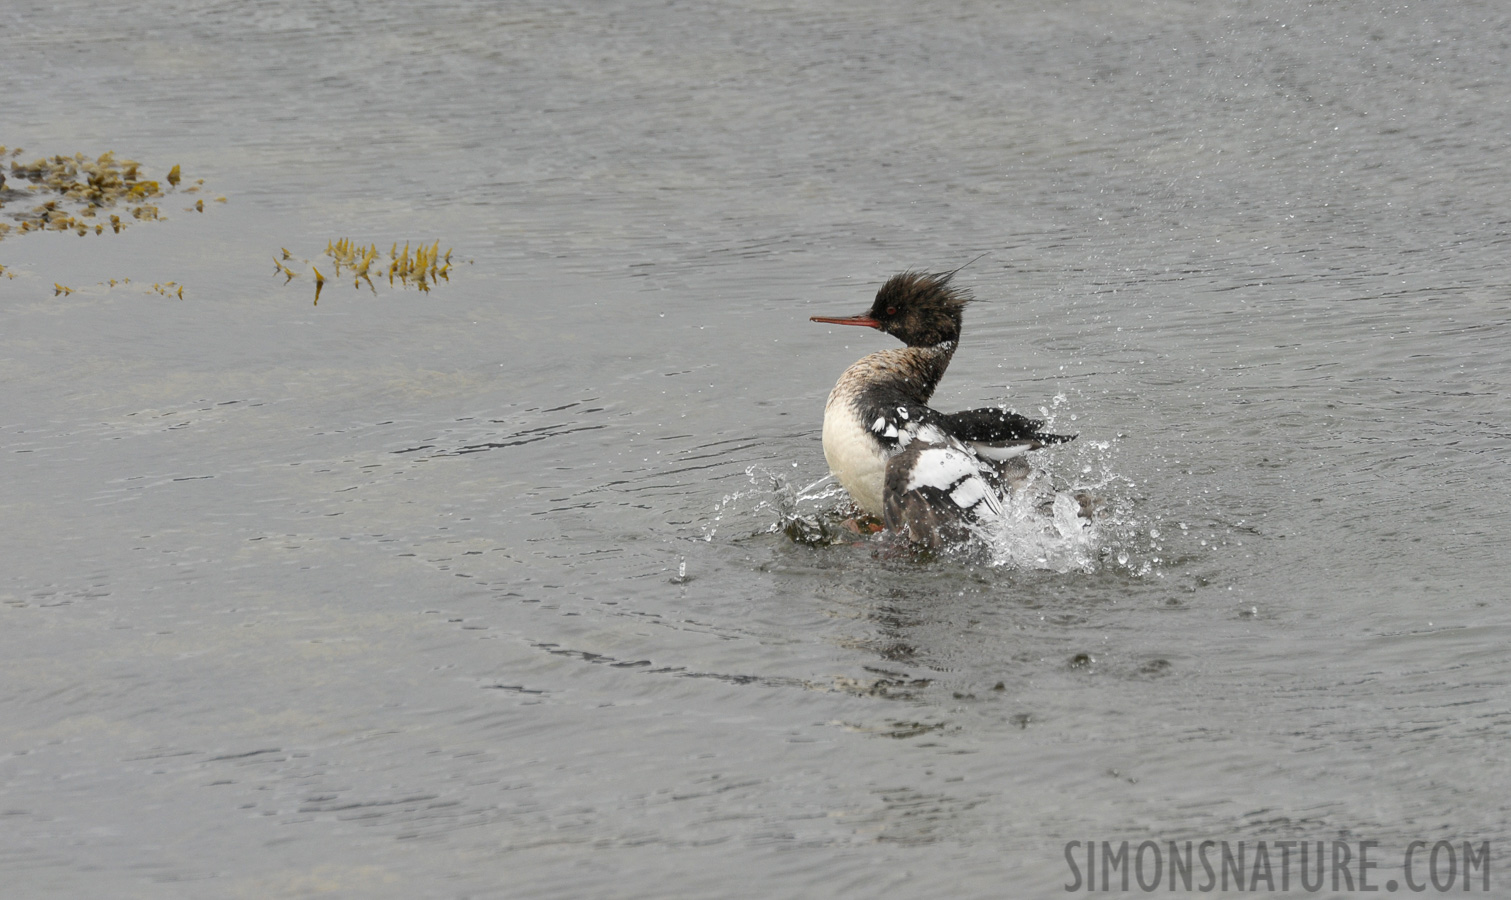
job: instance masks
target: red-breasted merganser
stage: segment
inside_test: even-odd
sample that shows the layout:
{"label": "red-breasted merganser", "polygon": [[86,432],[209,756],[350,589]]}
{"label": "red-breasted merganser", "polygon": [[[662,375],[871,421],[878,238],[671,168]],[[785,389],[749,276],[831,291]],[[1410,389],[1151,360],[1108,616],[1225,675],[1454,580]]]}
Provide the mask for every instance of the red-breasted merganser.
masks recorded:
{"label": "red-breasted merganser", "polygon": [[907,347],[871,353],[846,369],[831,392],[826,407],[821,441],[830,470],[863,513],[881,518],[887,528],[931,549],[966,538],[970,525],[987,515],[1002,513],[1002,496],[1029,473],[1022,454],[1075,437],[1042,432],[1043,423],[997,407],[943,414],[926,405],[955,352],[961,329],[963,308],[973,298],[964,290],[950,285],[954,273],[909,272],[895,275],[883,285],[868,313],[844,318],[812,317],[815,322],[876,328],[902,340]]}

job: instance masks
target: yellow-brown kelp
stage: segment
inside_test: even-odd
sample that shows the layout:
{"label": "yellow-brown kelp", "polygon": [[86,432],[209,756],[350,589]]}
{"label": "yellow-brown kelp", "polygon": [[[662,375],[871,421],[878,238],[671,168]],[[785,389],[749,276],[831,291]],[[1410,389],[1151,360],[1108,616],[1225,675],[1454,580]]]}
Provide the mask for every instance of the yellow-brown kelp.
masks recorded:
{"label": "yellow-brown kelp", "polygon": [[[111,151],[92,159],[80,153],[71,157],[59,155],[24,163],[16,159],[23,151],[18,148],[9,151],[11,189],[0,189],[0,208],[10,204],[29,206],[11,217],[19,221],[19,228],[0,223],[0,237],[37,231],[72,231],[80,236],[104,233],[105,223],[94,221],[98,215],[118,205],[125,207],[133,220],[162,220],[158,205],[154,202],[165,195],[160,182],[142,177],[142,164],[131,160],[116,160]],[[127,223],[120,214],[107,213],[112,233],[119,233]],[[181,168],[176,164],[165,177],[172,190],[182,181]],[[203,212],[202,200],[190,208]],[[7,148],[0,146],[0,155],[7,154]],[[184,190],[198,191],[198,184]],[[16,189],[23,182],[27,183],[24,190]],[[0,186],[5,182],[0,172]]]}
{"label": "yellow-brown kelp", "polygon": [[[407,241],[401,251],[396,241],[390,250],[387,274],[390,286],[395,286],[395,282],[404,287],[413,286],[427,293],[440,280],[449,281],[452,250],[440,251],[440,240],[427,245],[423,244],[413,251]],[[310,264],[316,283],[315,304],[326,282],[340,276],[344,267],[352,278],[354,288],[360,288],[364,282],[375,295],[377,291],[372,275],[382,273],[372,267],[379,261],[381,253],[376,244],[364,246],[346,238],[328,241],[323,255],[331,260],[334,267],[334,275],[328,279]],[[286,248],[280,248],[281,258],[274,255],[275,273],[283,275],[287,284],[300,274],[285,263],[295,258]]]}

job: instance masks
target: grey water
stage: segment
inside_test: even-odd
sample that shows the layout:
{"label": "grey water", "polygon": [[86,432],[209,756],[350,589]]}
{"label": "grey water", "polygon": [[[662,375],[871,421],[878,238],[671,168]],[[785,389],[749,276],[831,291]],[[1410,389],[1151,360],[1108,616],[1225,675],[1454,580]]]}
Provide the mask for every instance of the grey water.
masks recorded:
{"label": "grey water", "polygon": [[[120,234],[10,233],[0,251],[0,872],[6,897],[1023,897],[1066,893],[1068,841],[1379,841],[1374,885],[1397,878],[1411,841],[1488,842],[1500,890],[1511,831],[1508,390],[1511,386],[1511,8],[1491,3],[1109,0],[1066,3],[292,2],[18,0],[5,6],[0,142],[33,157],[111,152],[202,185],[203,213],[179,190]],[[1080,437],[1039,456],[1056,480],[1096,491],[1108,512],[1077,562],[889,558],[872,543],[805,544],[783,533],[795,517],[833,513],[819,437],[824,400],[839,371],[889,338],[807,321],[863,311],[882,280],[901,269],[948,270],[985,253],[957,277],[978,297],[935,405],[950,410],[1001,402]],[[452,248],[451,277],[428,291],[311,281],[328,240]],[[275,273],[286,248],[300,277]]]}

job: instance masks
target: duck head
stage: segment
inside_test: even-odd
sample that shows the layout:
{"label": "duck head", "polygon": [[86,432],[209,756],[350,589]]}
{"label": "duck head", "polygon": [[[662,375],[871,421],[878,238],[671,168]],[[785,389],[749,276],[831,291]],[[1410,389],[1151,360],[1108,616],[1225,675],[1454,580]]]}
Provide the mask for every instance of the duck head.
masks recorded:
{"label": "duck head", "polygon": [[909,271],[892,276],[880,289],[870,310],[864,314],[848,317],[811,317],[811,321],[830,324],[857,325],[874,328],[896,337],[911,347],[930,347],[958,341],[963,317],[963,308],[972,299],[967,291],[950,285],[954,273],[925,273]]}

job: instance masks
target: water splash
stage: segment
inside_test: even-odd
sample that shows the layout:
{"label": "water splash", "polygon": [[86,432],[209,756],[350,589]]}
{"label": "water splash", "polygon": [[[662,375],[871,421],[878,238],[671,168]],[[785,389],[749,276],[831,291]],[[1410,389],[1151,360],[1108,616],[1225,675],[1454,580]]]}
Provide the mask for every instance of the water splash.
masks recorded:
{"label": "water splash", "polygon": [[1096,570],[1117,570],[1136,577],[1162,576],[1163,557],[1158,526],[1149,512],[1144,493],[1134,480],[1117,472],[1113,441],[1080,441],[1067,453],[1059,455],[1050,462],[1055,480],[1064,486],[1059,491],[1073,497],[1082,496],[1090,498],[1091,528],[1082,536],[1094,545],[1091,550]]}
{"label": "water splash", "polygon": [[983,522],[976,532],[990,554],[992,565],[1012,568],[1047,570],[1063,573],[1096,571],[1100,560],[1101,528],[1095,517],[1095,498],[1069,490],[1056,490],[1048,473],[1036,470],[1021,489],[1013,491],[1005,500],[1002,515]]}
{"label": "water splash", "polygon": [[795,542],[809,544],[835,543],[847,537],[853,541],[856,536],[839,528],[844,516],[853,514],[843,509],[848,505],[848,496],[829,474],[800,488],[794,488],[784,473],[759,465],[751,465],[744,470],[751,487],[725,495],[715,504],[712,517],[700,526],[703,541],[712,541],[727,519],[745,522],[754,528],[754,533],[775,533],[785,531]]}
{"label": "water splash", "polygon": [[[974,545],[948,555],[978,560],[995,567],[1052,571],[1061,573],[1115,571],[1136,577],[1162,576],[1161,533],[1141,507],[1142,496],[1133,481],[1117,473],[1112,441],[1088,441],[1046,460],[1047,468],[1035,470],[1021,488],[1005,498],[1003,515],[981,525]],[[785,473],[757,464],[744,469],[750,487],[724,495],[700,527],[702,541],[711,541],[727,525],[746,535],[784,533],[795,543],[812,546],[846,543],[887,543],[888,535],[860,535],[844,523],[857,512],[844,490],[829,475],[796,488]]]}

